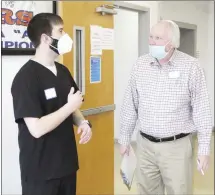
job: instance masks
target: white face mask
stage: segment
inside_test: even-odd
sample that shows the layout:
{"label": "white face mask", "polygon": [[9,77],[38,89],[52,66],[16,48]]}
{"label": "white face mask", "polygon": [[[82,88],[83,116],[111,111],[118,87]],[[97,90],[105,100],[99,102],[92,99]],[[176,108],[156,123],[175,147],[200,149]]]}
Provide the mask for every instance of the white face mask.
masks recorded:
{"label": "white face mask", "polygon": [[68,34],[65,34],[58,40],[51,37],[53,40],[52,44],[50,46],[51,49],[55,52],[60,55],[62,55],[71,51],[72,49],[73,41],[69,36]]}
{"label": "white face mask", "polygon": [[151,56],[159,60],[165,58],[167,56],[168,52],[165,51],[165,48],[166,46],[169,42],[165,45],[164,46],[150,45],[149,44],[149,48]]}

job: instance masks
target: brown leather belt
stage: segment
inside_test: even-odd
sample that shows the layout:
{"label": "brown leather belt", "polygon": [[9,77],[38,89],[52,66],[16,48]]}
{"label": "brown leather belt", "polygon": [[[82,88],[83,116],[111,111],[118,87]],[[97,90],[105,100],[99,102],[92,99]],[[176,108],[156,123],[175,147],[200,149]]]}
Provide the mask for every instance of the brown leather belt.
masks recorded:
{"label": "brown leather belt", "polygon": [[142,136],[150,141],[155,142],[164,142],[176,140],[187,136],[191,133],[189,133],[186,134],[182,133],[171,137],[161,138],[156,138],[152,136],[146,134],[140,131],[141,136]]}

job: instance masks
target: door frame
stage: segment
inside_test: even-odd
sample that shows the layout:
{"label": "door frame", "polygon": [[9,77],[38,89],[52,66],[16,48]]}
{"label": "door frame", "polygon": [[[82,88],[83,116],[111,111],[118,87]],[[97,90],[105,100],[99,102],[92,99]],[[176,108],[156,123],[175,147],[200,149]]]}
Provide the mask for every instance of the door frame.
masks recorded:
{"label": "door frame", "polygon": [[138,28],[139,26],[138,33],[138,44],[139,42],[138,49],[138,56],[140,56],[149,52],[148,42],[148,38],[150,33],[150,8],[143,6],[137,5],[130,3],[119,1],[114,1],[114,5],[118,7],[120,9],[128,10],[138,12]]}
{"label": "door frame", "polygon": [[[148,40],[150,33],[150,8],[143,6],[137,5],[130,3],[119,1],[114,1],[114,6],[115,6],[120,9],[127,10],[131,11],[138,12],[138,52],[138,57],[139,57],[147,53],[149,53]],[[118,138],[114,136],[114,143],[118,143]],[[135,142],[137,141],[132,139],[131,142]],[[116,130],[115,128],[114,131]]]}

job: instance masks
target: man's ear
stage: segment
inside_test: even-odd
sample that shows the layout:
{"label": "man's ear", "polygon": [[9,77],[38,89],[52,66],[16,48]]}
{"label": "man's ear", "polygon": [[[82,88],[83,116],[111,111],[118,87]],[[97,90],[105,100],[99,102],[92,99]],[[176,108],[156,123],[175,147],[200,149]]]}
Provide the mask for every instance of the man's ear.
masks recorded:
{"label": "man's ear", "polygon": [[41,37],[41,42],[48,44],[51,44],[51,38],[45,34],[42,34]]}
{"label": "man's ear", "polygon": [[169,43],[166,48],[167,51],[169,51],[173,49],[175,47],[171,44],[173,43]]}

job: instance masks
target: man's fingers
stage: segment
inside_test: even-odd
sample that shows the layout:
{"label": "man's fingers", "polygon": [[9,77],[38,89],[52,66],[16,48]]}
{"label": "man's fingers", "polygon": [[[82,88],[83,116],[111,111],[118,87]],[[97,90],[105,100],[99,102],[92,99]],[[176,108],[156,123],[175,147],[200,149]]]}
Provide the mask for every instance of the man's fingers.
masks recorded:
{"label": "man's fingers", "polygon": [[120,149],[120,154],[122,155],[126,154],[129,155],[129,147],[124,147]]}
{"label": "man's fingers", "polygon": [[87,135],[88,131],[88,129],[84,129],[82,132],[80,139],[81,139]]}
{"label": "man's fingers", "polygon": [[198,161],[198,170],[200,171],[203,167],[203,162],[199,160]]}
{"label": "man's fingers", "polygon": [[129,151],[129,147],[128,149],[127,147],[126,154],[129,155],[130,149]]}
{"label": "man's fingers", "polygon": [[[75,90],[74,87],[71,87],[70,92],[70,94],[74,94]],[[78,92],[77,90],[75,94],[81,95],[82,96],[81,90],[80,92],[78,89]]]}
{"label": "man's fingers", "polygon": [[90,141],[88,140],[90,140],[92,136],[90,136],[92,135],[88,136],[82,140],[82,143],[85,144],[88,142]]}
{"label": "man's fingers", "polygon": [[87,134],[82,138],[80,139],[79,143],[81,144],[85,144],[86,143],[91,139],[92,135],[93,134],[89,133]]}
{"label": "man's fingers", "polygon": [[79,126],[77,133],[78,134],[80,134],[82,130]]}
{"label": "man's fingers", "polygon": [[197,166],[198,170],[202,173],[203,176],[205,172],[208,168],[209,166],[209,156],[199,156],[197,160],[198,168]]}
{"label": "man's fingers", "polygon": [[73,86],[70,90],[70,94],[74,94],[74,88]]}
{"label": "man's fingers", "polygon": [[123,155],[124,155],[125,151],[120,150],[120,154]]}
{"label": "man's fingers", "polygon": [[78,90],[76,93],[76,94],[81,95],[82,95],[81,91]]}
{"label": "man's fingers", "polygon": [[126,154],[129,155],[130,149],[129,145],[126,150]]}

